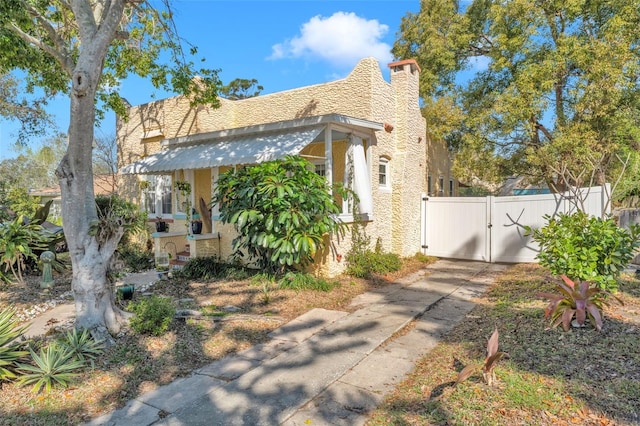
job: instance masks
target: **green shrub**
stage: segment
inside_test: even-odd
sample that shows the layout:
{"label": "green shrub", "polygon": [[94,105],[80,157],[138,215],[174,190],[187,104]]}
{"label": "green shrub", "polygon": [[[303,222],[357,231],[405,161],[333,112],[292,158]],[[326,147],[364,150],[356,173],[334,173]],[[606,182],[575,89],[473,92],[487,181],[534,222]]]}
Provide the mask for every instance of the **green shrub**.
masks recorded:
{"label": "green shrub", "polygon": [[234,169],[221,175],[217,182],[217,192],[212,202],[219,204],[221,221],[232,224],[239,235],[233,242],[235,252],[245,252],[254,259],[262,270],[273,273],[279,273],[296,266],[312,263],[317,252],[323,249],[325,244],[325,235],[335,232],[341,233],[343,225],[334,218],[340,213],[325,179],[312,171],[310,163],[301,157],[288,156],[281,160],[263,162],[258,165]]}
{"label": "green shrub", "polygon": [[48,393],[55,383],[65,387],[78,375],[75,371],[84,367],[84,362],[76,358],[72,350],[65,346],[54,341],[45,348],[41,349],[38,355],[31,348],[29,349],[33,363],[32,365],[20,364],[19,368],[20,376],[17,381],[21,385],[34,385],[32,390],[37,393],[43,386]]}
{"label": "green shrub", "polygon": [[279,280],[278,284],[279,288],[299,290],[312,290],[328,292],[338,285],[338,282],[332,281],[328,281],[322,278],[316,277],[311,274],[298,272],[288,272]]}
{"label": "green shrub", "polygon": [[613,219],[603,219],[592,217],[582,212],[577,212],[570,215],[560,214],[554,217],[544,216],[548,223],[543,227],[535,230],[530,227],[525,227],[526,231],[525,235],[530,235],[540,245],[540,252],[537,256],[541,265],[546,267],[555,275],[565,275],[576,281],[588,281],[593,282],[602,290],[613,292],[617,290],[617,278],[634,256],[634,252],[640,245],[640,226],[636,225],[628,231],[617,226]]}
{"label": "green shrub", "polygon": [[402,266],[402,261],[398,255],[393,253],[384,253],[378,249],[374,251],[366,250],[363,252],[350,252],[346,258],[347,265],[346,274],[359,278],[369,278],[375,274],[385,274],[391,272],[398,271]]}
{"label": "green shrub", "polygon": [[136,315],[130,320],[131,329],[140,334],[144,334],[159,335],[165,332],[171,323],[175,314],[175,308],[170,298],[153,295],[136,302],[131,302],[127,308]]}
{"label": "green shrub", "polygon": [[48,249],[49,243],[53,238],[51,233],[43,229],[41,225],[33,222],[25,223],[25,217],[19,216],[13,220],[0,224],[0,269],[0,279],[6,280],[8,276],[4,273],[10,272],[20,282],[24,282],[22,274],[26,267],[28,259],[37,260],[37,256],[34,252],[41,252]]}
{"label": "green shrub", "polygon": [[251,275],[250,271],[245,267],[221,262],[219,257],[198,257],[190,259],[183,267],[178,274],[187,279],[200,279],[204,280],[219,279],[224,279],[239,280],[247,278]]}
{"label": "green shrub", "polygon": [[146,271],[144,270],[152,269],[154,265],[154,254],[152,250],[148,250],[134,244],[128,243],[130,244],[121,244],[118,249],[118,253],[120,257],[124,262],[126,266],[130,271],[135,272]]}
{"label": "green shrub", "polygon": [[22,349],[23,343],[19,341],[28,325],[19,326],[15,314],[15,310],[11,308],[5,308],[0,313],[0,381],[11,379],[16,377],[15,373],[18,366],[17,362],[29,353]]}

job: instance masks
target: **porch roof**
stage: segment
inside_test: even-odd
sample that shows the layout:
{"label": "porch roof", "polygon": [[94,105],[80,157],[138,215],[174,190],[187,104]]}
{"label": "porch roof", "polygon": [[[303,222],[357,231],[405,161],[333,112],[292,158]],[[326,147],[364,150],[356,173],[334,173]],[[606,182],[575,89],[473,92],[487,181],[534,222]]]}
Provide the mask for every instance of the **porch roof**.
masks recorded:
{"label": "porch roof", "polygon": [[201,169],[222,166],[259,163],[297,154],[306,146],[317,140],[325,140],[320,137],[324,130],[331,124],[332,137],[342,138],[351,133],[369,133],[383,129],[383,124],[336,114],[285,121],[192,135],[163,141],[162,145],[166,148],[120,169],[122,174],[162,174],[181,169]]}

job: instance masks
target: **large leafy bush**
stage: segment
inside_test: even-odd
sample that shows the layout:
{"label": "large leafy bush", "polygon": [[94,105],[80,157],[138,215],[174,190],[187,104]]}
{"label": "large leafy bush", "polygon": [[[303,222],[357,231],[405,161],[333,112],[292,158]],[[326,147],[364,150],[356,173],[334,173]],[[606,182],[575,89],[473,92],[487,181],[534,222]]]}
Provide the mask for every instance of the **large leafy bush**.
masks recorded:
{"label": "large leafy bush", "polygon": [[633,257],[635,251],[640,245],[640,226],[633,225],[629,231],[617,226],[613,219],[603,219],[589,216],[583,212],[579,211],[572,214],[560,214],[553,217],[545,216],[548,224],[539,229],[526,228],[528,233],[540,245],[540,252],[537,256],[541,265],[545,266],[555,275],[565,275],[576,281],[590,281],[595,283],[600,289],[613,292],[617,290],[617,284],[616,279]]}
{"label": "large leafy bush", "polygon": [[23,216],[19,216],[12,220],[0,224],[0,271],[0,279],[7,282],[9,271],[19,282],[23,282],[23,273],[29,260],[37,260],[36,252],[41,252],[48,249],[50,242],[54,239],[53,234],[45,230],[41,225],[34,222],[27,222]]}
{"label": "large leafy bush", "polygon": [[316,253],[324,247],[324,235],[342,230],[341,224],[334,218],[340,211],[335,203],[325,179],[314,172],[309,162],[299,157],[289,156],[281,160],[265,162],[258,165],[231,170],[220,177],[217,184],[217,193],[212,202],[219,204],[221,221],[233,224],[239,235],[234,241],[234,251],[242,250],[255,259],[261,268],[270,272],[280,272],[290,267],[312,263]]}

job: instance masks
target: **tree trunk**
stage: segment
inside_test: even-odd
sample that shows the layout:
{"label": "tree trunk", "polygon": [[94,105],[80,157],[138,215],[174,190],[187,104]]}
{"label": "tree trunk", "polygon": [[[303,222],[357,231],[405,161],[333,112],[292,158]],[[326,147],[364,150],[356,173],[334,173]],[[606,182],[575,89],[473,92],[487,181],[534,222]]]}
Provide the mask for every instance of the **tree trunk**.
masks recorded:
{"label": "tree trunk", "polygon": [[[111,335],[116,334],[127,319],[127,314],[115,306],[114,299],[114,291],[107,278],[107,269],[122,233],[107,241],[98,241],[92,228],[97,226],[98,218],[93,185],[92,148],[94,136],[95,108],[95,99],[99,79],[102,73],[103,63],[112,36],[98,32],[85,31],[90,37],[82,41],[82,48],[73,71],[70,95],[70,122],[68,134],[69,141],[67,151],[56,172],[61,187],[63,227],[70,255],[73,273],[72,286],[76,309],[76,327],[89,329],[94,337],[104,341],[108,344],[113,342]],[[115,8],[109,24],[115,28],[122,12],[120,6],[120,12]],[[106,27],[103,21],[102,30]]]}
{"label": "tree trunk", "polygon": [[107,269],[118,241],[99,242],[91,231],[91,225],[96,226],[98,219],[93,184],[93,174],[91,157],[95,114],[94,99],[95,89],[84,90],[84,80],[89,77],[85,75],[74,76],[74,85],[71,96],[71,117],[68,137],[69,141],[67,152],[57,171],[60,182],[62,201],[63,226],[69,250],[73,272],[72,285],[76,308],[76,327],[89,329],[95,338],[108,342],[112,342],[110,335],[116,334],[126,319],[126,314],[115,306],[113,289],[107,278]]}

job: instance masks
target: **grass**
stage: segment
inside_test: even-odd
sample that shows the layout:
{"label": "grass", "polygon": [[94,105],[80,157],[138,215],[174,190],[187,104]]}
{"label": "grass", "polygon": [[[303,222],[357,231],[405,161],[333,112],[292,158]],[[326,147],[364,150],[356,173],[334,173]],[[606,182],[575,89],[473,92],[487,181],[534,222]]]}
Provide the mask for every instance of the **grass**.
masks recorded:
{"label": "grass", "polygon": [[[552,291],[554,286],[546,271],[537,265],[517,265],[506,272],[478,302],[476,308],[426,356],[417,363],[415,370],[371,416],[369,425],[555,425],[625,425],[640,424],[640,282],[629,276],[622,282],[620,296],[625,302],[624,307],[614,304],[605,311],[604,331],[598,332],[591,327],[564,332],[559,328],[550,329],[543,315],[545,302],[535,297],[538,291]],[[480,363],[484,359],[487,339],[496,325],[500,333],[500,350],[509,352],[509,358],[501,360],[496,368],[498,386],[488,387],[478,375],[454,386],[456,374],[468,363]]]}

